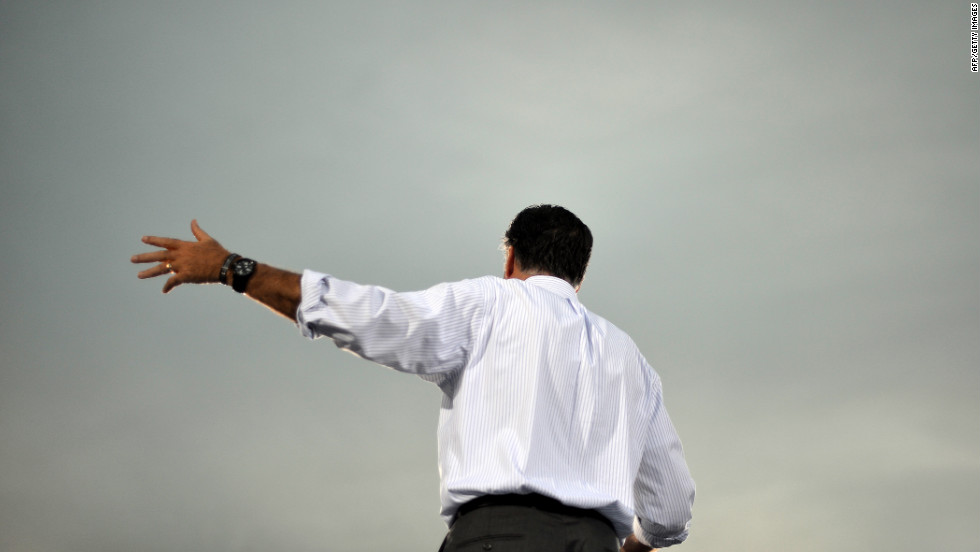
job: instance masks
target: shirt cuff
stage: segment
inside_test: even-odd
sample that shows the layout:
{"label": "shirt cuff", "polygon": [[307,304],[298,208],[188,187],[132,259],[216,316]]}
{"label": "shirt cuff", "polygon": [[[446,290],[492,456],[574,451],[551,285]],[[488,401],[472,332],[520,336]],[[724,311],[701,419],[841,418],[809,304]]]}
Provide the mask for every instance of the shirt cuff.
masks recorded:
{"label": "shirt cuff", "polygon": [[682,543],[686,539],[689,533],[688,529],[689,522],[681,533],[670,537],[659,536],[649,531],[643,527],[638,517],[634,517],[633,531],[635,536],[640,543],[656,549],[663,548]]}
{"label": "shirt cuff", "polygon": [[316,312],[326,307],[323,297],[327,292],[329,287],[328,282],[329,275],[309,270],[304,270],[301,277],[301,299],[296,314],[297,324],[303,336],[310,339],[314,339],[321,336],[316,330],[316,324],[310,321],[315,319]]}

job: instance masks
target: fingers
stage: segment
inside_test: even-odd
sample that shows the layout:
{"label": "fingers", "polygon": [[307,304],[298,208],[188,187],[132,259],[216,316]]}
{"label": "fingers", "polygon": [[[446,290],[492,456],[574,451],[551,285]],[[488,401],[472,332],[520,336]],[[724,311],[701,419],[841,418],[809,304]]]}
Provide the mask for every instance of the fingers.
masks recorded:
{"label": "fingers", "polygon": [[132,263],[138,263],[161,262],[167,260],[171,252],[165,250],[151,252],[134,255],[130,258]]}
{"label": "fingers", "polygon": [[170,292],[174,288],[180,285],[183,283],[177,273],[165,264],[160,264],[138,273],[138,278],[145,279],[157,277],[162,275],[171,274],[171,276],[165,283],[162,290],[165,294]]}
{"label": "fingers", "polygon": [[[138,254],[131,256],[131,263],[159,263],[138,273],[138,278],[142,279],[153,278],[165,275],[171,275],[164,285],[163,292],[167,293],[174,288],[185,283],[199,284],[214,281],[217,268],[228,255],[221,245],[202,229],[195,218],[191,223],[191,230],[197,241],[185,241],[177,239],[155,236],[142,236],[142,242],[162,249]],[[179,265],[179,271],[175,265]]]}
{"label": "fingers", "polygon": [[151,236],[145,236],[141,239],[144,243],[155,246],[168,249],[173,249],[180,246],[179,245],[184,242],[181,240],[170,238]]}
{"label": "fingers", "polygon": [[137,275],[139,279],[143,279],[152,278],[173,272],[172,268],[168,267],[166,263],[162,263],[155,266],[140,272]]}

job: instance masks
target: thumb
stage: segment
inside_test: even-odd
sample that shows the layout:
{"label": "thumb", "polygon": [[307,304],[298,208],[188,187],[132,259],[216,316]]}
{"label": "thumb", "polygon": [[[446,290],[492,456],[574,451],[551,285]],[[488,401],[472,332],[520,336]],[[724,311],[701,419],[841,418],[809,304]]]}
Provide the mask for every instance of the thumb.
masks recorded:
{"label": "thumb", "polygon": [[211,236],[204,231],[198,224],[195,218],[191,223],[191,229],[193,234],[199,241],[203,241],[211,238]]}

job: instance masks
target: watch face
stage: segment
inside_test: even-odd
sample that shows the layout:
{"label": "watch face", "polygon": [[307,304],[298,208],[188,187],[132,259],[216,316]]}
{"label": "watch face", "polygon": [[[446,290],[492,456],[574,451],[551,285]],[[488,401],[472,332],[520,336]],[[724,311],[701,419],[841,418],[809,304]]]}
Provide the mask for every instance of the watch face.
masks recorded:
{"label": "watch face", "polygon": [[234,267],[234,273],[240,276],[242,276],[250,274],[254,271],[256,263],[254,260],[248,259],[243,259],[236,261]]}

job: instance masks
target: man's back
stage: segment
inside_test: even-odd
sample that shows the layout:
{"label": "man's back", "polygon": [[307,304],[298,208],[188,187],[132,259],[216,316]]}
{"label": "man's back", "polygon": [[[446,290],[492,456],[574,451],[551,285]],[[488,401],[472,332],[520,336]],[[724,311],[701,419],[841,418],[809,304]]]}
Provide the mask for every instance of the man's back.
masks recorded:
{"label": "man's back", "polygon": [[473,497],[488,494],[536,492],[581,508],[598,510],[611,519],[619,519],[618,532],[631,532],[633,503],[632,482],[637,471],[655,398],[655,375],[626,334],[602,318],[589,312],[578,300],[575,291],[566,281],[548,276],[534,276],[526,280],[483,278],[491,294],[466,365],[442,386],[446,393],[440,423],[440,455],[444,486],[444,517],[451,519],[459,505]]}

